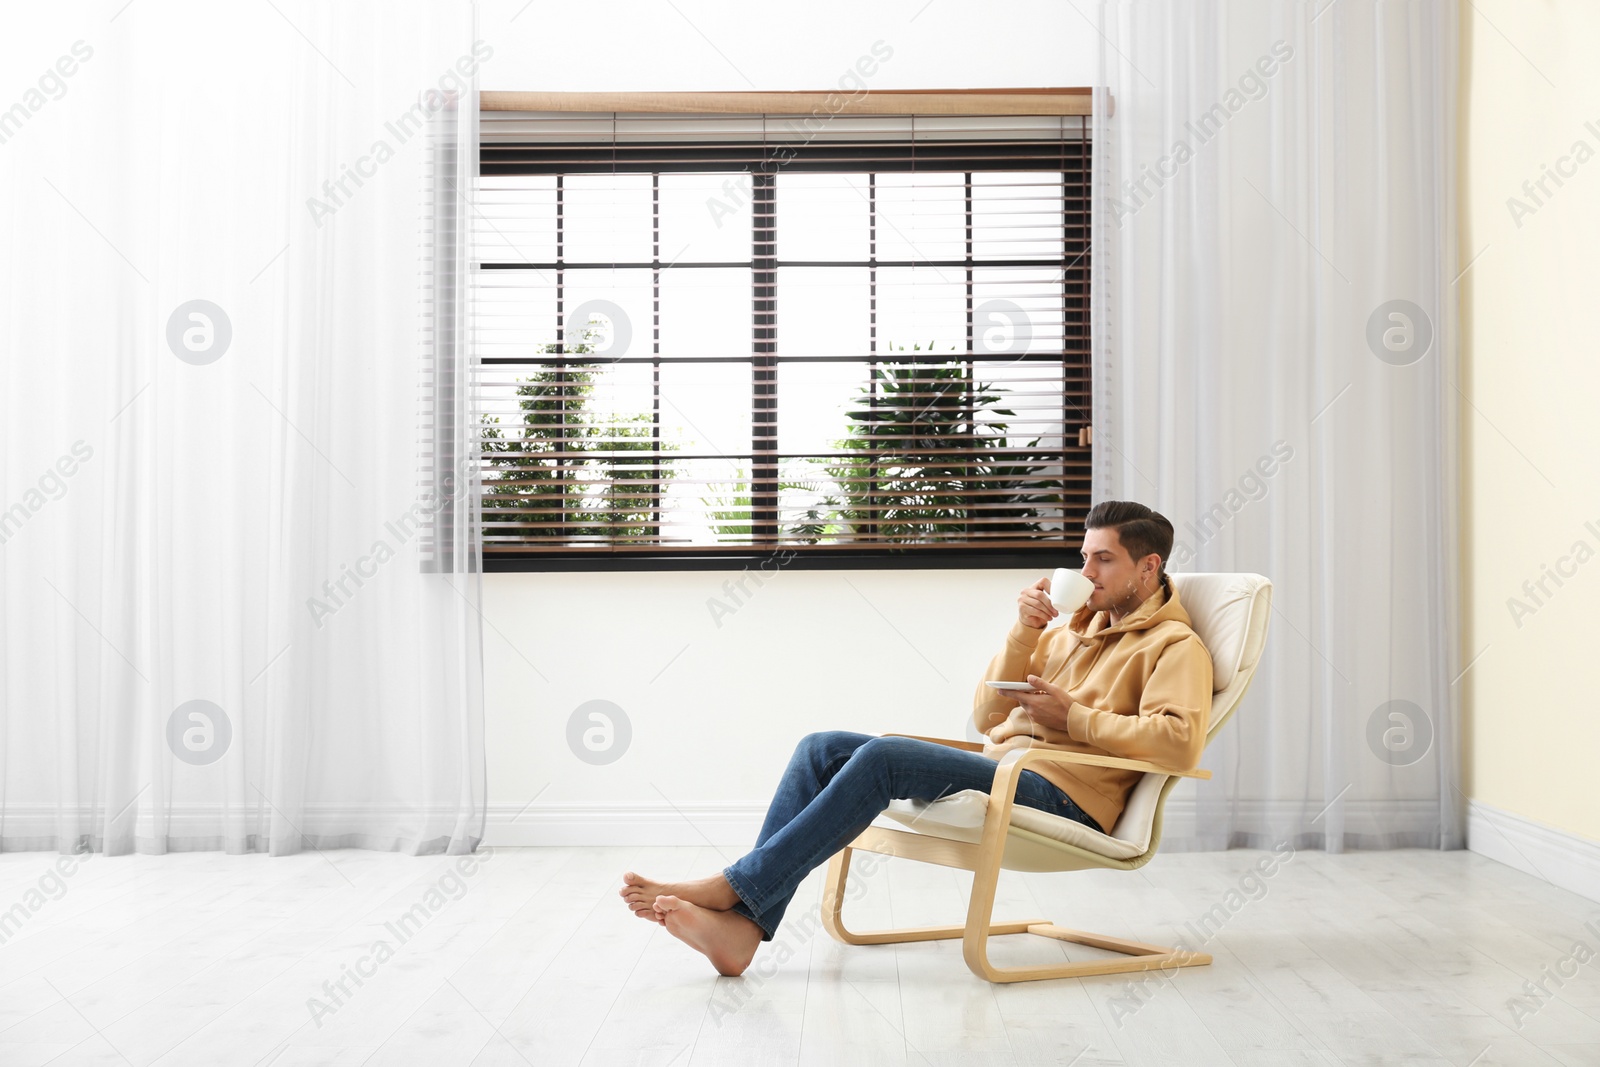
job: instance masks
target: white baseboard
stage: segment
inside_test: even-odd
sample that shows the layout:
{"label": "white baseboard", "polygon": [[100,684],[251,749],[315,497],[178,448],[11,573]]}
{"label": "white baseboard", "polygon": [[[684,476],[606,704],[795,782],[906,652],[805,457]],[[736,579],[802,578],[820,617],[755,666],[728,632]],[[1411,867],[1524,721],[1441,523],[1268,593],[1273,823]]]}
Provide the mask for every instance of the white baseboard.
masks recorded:
{"label": "white baseboard", "polygon": [[1467,846],[1470,851],[1487,857],[1594,901],[1600,902],[1600,842],[1554,828],[1475,800],[1469,800],[1467,810]]}
{"label": "white baseboard", "polygon": [[[743,804],[648,805],[544,804],[491,803],[487,808],[484,843],[494,847],[525,846],[707,846],[745,850],[753,844],[765,815],[765,805]],[[1600,842],[1553,828],[1478,801],[1467,802],[1467,849],[1600,903]],[[23,847],[51,848],[60,813],[52,806],[7,805],[6,835],[39,836],[40,844]],[[167,831],[176,834],[205,831],[215,827],[215,813],[199,805],[174,810]],[[1174,796],[1168,799],[1166,815],[1174,841],[1195,816],[1192,798]],[[352,812],[348,805],[305,813],[302,829],[314,833],[322,821]]]}

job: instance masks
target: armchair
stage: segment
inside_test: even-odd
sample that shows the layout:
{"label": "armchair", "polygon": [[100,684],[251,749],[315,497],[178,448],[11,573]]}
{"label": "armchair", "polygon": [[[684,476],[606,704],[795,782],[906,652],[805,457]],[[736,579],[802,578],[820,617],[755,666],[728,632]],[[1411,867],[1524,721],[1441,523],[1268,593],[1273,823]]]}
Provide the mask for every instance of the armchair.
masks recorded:
{"label": "armchair", "polygon": [[[1210,955],[1063,927],[1042,919],[995,922],[992,915],[999,870],[1070,871],[1097,868],[1136,870],[1153,859],[1160,845],[1164,801],[1180,777],[1210,779],[1207,769],[1179,770],[1109,755],[1031,749],[1009,754],[998,763],[990,792],[967,790],[932,802],[896,801],[884,814],[907,829],[873,825],[831,859],[822,900],[822,923],[834,939],[854,945],[962,938],[964,960],[974,973],[992,982],[1010,982],[1211,964]],[[1271,582],[1257,574],[1196,573],[1170,575],[1195,629],[1213,658],[1214,692],[1206,744],[1229,719],[1249,687],[1264,647],[1271,607]],[[974,877],[965,924],[864,932],[851,931],[844,923],[843,908],[851,855],[857,849],[973,871]],[[1046,760],[1143,770],[1112,832],[1105,835],[1074,821],[1013,803],[1019,775],[1031,765]],[[1128,956],[1039,966],[997,967],[988,958],[988,937],[1023,932],[1111,950]],[[979,743],[926,737],[920,739],[972,751],[982,751]]]}

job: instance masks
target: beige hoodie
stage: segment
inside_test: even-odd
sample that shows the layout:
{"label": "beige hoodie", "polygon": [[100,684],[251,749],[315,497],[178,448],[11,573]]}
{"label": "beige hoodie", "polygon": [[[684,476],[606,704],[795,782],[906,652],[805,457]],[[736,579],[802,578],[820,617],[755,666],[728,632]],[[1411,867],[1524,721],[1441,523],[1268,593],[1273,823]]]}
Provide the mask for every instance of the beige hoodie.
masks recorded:
{"label": "beige hoodie", "polygon": [[[1067,623],[1045,631],[1014,622],[1002,651],[991,662],[983,678],[1024,682],[1030,672],[1068,691],[1072,700],[1065,732],[1035,723],[1014,699],[981,683],[976,690],[973,721],[981,733],[1004,723],[999,743],[985,743],[984,754],[997,760],[1009,750],[1036,747],[1120,756],[1183,770],[1196,768],[1205,744],[1213,687],[1213,663],[1171,586],[1156,591],[1115,626],[1108,625],[1108,614],[1081,608]],[[1139,771],[1070,764],[1036,763],[1029,767],[1062,789],[1110,834],[1133,785],[1143,776]]]}

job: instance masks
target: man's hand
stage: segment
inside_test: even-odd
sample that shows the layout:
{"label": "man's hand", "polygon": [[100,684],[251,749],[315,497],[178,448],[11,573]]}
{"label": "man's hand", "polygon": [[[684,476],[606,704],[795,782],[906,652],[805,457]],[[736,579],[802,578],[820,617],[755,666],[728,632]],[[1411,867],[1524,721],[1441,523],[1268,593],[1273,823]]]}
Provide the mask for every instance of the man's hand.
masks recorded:
{"label": "man's hand", "polygon": [[1019,618],[1023,625],[1037,629],[1044,629],[1051,620],[1060,614],[1049,599],[1050,578],[1044,577],[1022,591],[1018,596]]}
{"label": "man's hand", "polygon": [[1034,691],[1015,690],[1005,694],[1016,700],[1030,719],[1053,730],[1067,734],[1067,719],[1072,700],[1067,690],[1047,682],[1038,675],[1030,674],[1025,680],[1034,687]]}

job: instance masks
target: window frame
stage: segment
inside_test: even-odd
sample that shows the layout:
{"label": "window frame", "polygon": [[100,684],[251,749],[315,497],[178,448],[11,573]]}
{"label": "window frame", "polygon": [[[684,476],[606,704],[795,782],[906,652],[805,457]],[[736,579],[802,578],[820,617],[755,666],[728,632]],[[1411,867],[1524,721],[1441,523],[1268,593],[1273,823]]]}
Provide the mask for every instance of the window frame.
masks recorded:
{"label": "window frame", "polygon": [[[1060,538],[1025,547],[990,548],[972,544],[951,546],[769,545],[613,548],[566,551],[555,549],[483,553],[484,571],[528,572],[659,571],[735,571],[758,567],[809,570],[986,569],[1082,565],[1081,534],[1067,528]],[[933,113],[996,117],[1027,114],[1090,115],[1091,91],[1083,89],[928,92],[870,93],[856,100],[820,93],[567,94],[537,93],[482,93],[479,110],[745,113],[811,115],[844,113],[910,115]],[[759,525],[763,512],[776,509],[777,499],[756,495],[756,465],[764,438],[776,454],[776,351],[771,335],[779,264],[774,233],[767,234],[767,255],[761,256],[762,237],[752,234],[752,323],[756,330],[749,361],[752,373],[752,522]],[[969,227],[966,261],[948,266],[965,268],[969,293],[968,338],[972,338],[971,302],[972,270],[1001,264],[973,260],[970,229],[972,172],[964,177]],[[768,196],[775,192],[775,173],[753,174],[753,190],[759,198],[764,177]],[[762,434],[763,381],[770,396],[770,433]],[[1092,426],[1092,388],[1084,356],[1087,408],[1083,422]],[[475,271],[523,266],[475,262]],[[1063,409],[1069,404],[1070,381],[1063,376]],[[1086,318],[1091,303],[1085,290],[1081,309]],[[1092,246],[1092,231],[1084,240],[1084,256]],[[762,348],[762,324],[766,326],[768,352]],[[659,266],[653,276],[653,287],[660,289]],[[880,169],[851,172],[874,176]],[[1081,161],[1088,168],[1087,146]]]}

